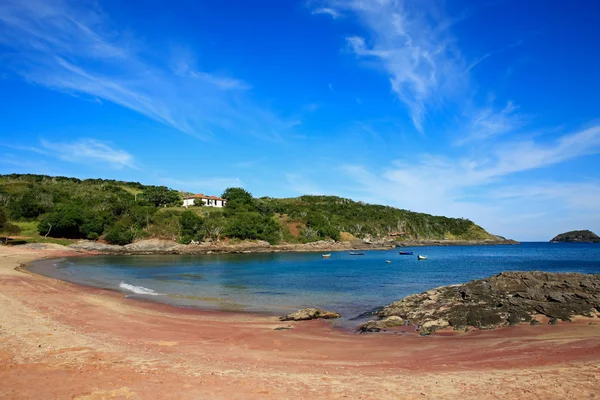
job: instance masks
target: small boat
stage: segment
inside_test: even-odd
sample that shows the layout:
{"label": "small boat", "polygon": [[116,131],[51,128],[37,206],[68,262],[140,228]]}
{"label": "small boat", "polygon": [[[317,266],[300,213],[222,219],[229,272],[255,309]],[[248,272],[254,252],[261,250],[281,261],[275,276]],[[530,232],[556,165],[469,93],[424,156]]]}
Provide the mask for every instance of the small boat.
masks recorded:
{"label": "small boat", "polygon": [[427,256],[422,255],[418,255],[417,258],[419,260],[427,260]]}
{"label": "small boat", "polygon": [[331,257],[331,253],[327,254],[322,254],[322,258],[329,258]]}
{"label": "small boat", "polygon": [[412,255],[415,253],[412,251],[400,251],[399,254],[402,255]]}
{"label": "small boat", "polygon": [[386,263],[391,263],[391,260],[386,260]]}
{"label": "small boat", "polygon": [[354,256],[363,255],[366,253],[362,252],[350,252],[349,254]]}

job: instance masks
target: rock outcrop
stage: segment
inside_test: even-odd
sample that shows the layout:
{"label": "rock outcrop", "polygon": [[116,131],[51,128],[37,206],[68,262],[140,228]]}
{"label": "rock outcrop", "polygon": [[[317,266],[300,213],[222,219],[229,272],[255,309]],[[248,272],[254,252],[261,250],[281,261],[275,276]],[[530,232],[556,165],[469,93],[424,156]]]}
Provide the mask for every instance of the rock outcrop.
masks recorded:
{"label": "rock outcrop", "polygon": [[335,312],[314,308],[305,308],[289,314],[280,318],[280,321],[299,321],[316,319],[320,318],[325,319],[333,319],[341,317],[341,315]]}
{"label": "rock outcrop", "polygon": [[580,230],[574,231],[567,232],[560,234],[553,238],[550,242],[570,242],[593,243],[600,243],[600,237],[594,233],[588,230]]}
{"label": "rock outcrop", "polygon": [[505,272],[485,279],[473,281],[465,284],[440,287],[423,293],[412,295],[384,307],[377,313],[380,318],[386,318],[379,321],[372,321],[357,328],[362,331],[372,328],[382,328],[376,323],[385,324],[388,318],[394,316],[407,320],[413,325],[417,325],[422,332],[429,332],[448,327],[458,330],[464,330],[473,327],[481,329],[489,329],[532,321],[536,315],[542,315],[554,320],[569,321],[572,316],[600,317],[600,275],[591,275],[571,273],[559,274],[540,272]]}
{"label": "rock outcrop", "polygon": [[362,325],[357,328],[360,332],[378,332],[387,328],[405,325],[405,321],[401,318],[397,316],[391,316],[384,319],[378,320],[371,320]]}
{"label": "rock outcrop", "polygon": [[290,251],[303,252],[330,252],[335,251],[358,250],[390,249],[395,247],[395,241],[385,241],[368,244],[361,241],[349,242],[320,241],[302,244],[286,244],[272,245],[265,241],[237,241],[203,242],[196,244],[183,245],[170,240],[158,239],[145,239],[124,246],[112,245],[91,241],[83,240],[69,246],[70,249],[78,251],[89,251],[107,254],[193,254],[244,253],[286,252]]}

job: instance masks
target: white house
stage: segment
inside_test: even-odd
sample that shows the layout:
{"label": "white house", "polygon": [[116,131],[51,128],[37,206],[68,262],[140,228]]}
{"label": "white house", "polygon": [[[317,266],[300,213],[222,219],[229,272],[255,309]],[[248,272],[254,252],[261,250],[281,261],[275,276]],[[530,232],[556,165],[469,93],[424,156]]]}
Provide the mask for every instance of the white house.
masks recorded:
{"label": "white house", "polygon": [[183,206],[185,207],[194,206],[195,199],[201,199],[202,203],[206,206],[220,208],[224,207],[227,201],[222,198],[214,196],[206,196],[202,194],[196,194],[189,196],[185,197],[183,201]]}

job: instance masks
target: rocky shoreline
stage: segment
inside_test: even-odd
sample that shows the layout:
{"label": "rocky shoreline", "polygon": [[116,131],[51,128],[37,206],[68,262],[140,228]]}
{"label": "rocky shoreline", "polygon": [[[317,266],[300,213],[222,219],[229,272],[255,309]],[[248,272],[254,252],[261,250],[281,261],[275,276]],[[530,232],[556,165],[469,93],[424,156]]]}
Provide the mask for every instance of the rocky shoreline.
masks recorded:
{"label": "rocky shoreline", "polygon": [[473,327],[480,329],[489,329],[526,323],[537,325],[541,323],[540,319],[548,319],[550,324],[555,324],[559,321],[571,321],[572,317],[581,316],[595,319],[600,318],[600,274],[552,273],[534,271],[536,272],[504,272],[486,279],[476,280],[465,284],[445,286],[410,296],[386,306],[376,313],[379,319],[370,321],[358,327],[360,332],[376,332],[397,326],[415,325],[422,334],[428,334],[444,328],[451,328],[455,330],[468,330]]}
{"label": "rocky shoreline", "polygon": [[499,245],[518,244],[518,242],[510,240],[465,241],[461,240],[421,240],[399,241],[392,240],[376,241],[368,241],[358,240],[350,242],[320,241],[303,244],[284,244],[272,245],[265,241],[246,241],[234,243],[222,242],[205,242],[197,244],[182,245],[170,240],[154,239],[147,239],[123,246],[112,245],[91,241],[80,241],[67,247],[72,250],[114,255],[180,254],[192,255],[211,254],[240,253],[302,252],[327,252],[361,250],[388,250],[398,247],[439,246],[490,245]]}

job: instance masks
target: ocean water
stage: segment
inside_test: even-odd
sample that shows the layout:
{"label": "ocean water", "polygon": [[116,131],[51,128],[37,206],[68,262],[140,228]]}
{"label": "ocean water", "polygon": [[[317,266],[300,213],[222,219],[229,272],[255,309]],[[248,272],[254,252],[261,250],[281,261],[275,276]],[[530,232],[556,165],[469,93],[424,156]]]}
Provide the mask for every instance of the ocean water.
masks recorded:
{"label": "ocean water", "polygon": [[[266,313],[280,315],[305,307],[320,307],[340,312],[344,317],[337,324],[353,324],[352,317],[412,294],[421,292],[435,287],[483,278],[504,271],[531,271],[600,273],[600,244],[536,243],[524,243],[519,245],[398,248],[388,251],[367,251],[361,256],[353,256],[346,252],[332,252],[330,259],[323,259],[319,253],[234,254],[190,256],[107,256],[81,257],[35,263],[31,270],[42,274],[77,283],[120,291],[132,297],[148,299],[178,306]],[[413,256],[398,255],[400,251],[415,251]],[[417,254],[428,255],[428,260],[417,261]]]}

